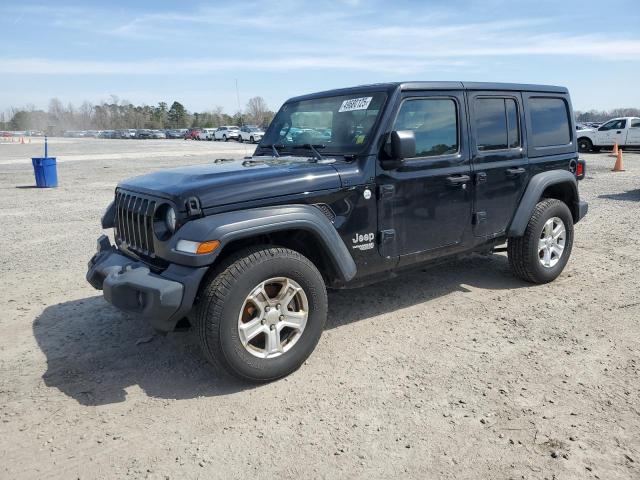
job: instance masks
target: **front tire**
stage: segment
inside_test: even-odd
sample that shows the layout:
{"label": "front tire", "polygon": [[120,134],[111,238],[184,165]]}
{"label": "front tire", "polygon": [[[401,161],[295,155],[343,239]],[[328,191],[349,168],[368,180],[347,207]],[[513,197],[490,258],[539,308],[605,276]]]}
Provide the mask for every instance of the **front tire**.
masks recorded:
{"label": "front tire", "polygon": [[226,135],[223,135],[223,141],[226,142],[228,141],[226,140],[228,140]]}
{"label": "front tire", "polygon": [[562,201],[555,199],[544,199],[537,204],[526,228],[523,236],[509,238],[507,248],[509,263],[516,276],[528,282],[540,284],[551,282],[560,275],[570,257],[573,241],[573,217],[567,205]]}
{"label": "front tire", "polygon": [[327,301],[326,288],[321,274],[310,260],[293,250],[271,246],[261,246],[243,250],[225,260],[214,274],[204,284],[194,314],[200,343],[206,357],[214,366],[242,379],[258,382],[271,381],[287,375],[299,368],[312,352],[320,339],[327,316]]}

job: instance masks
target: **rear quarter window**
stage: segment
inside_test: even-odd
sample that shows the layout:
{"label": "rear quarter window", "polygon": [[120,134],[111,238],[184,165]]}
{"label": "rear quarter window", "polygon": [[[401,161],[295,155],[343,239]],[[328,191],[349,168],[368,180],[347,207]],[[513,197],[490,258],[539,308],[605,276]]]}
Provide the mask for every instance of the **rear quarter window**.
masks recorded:
{"label": "rear quarter window", "polygon": [[533,97],[529,99],[529,104],[531,123],[531,136],[530,141],[533,147],[542,147],[568,145],[571,141],[571,125],[568,106],[566,102],[563,98],[549,97]]}

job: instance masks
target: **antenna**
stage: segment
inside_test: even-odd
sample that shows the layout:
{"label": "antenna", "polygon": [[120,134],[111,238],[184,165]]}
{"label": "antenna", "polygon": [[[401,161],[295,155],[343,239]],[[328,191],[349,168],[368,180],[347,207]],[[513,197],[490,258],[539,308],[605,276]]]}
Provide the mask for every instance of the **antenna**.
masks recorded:
{"label": "antenna", "polygon": [[238,110],[240,117],[241,123],[243,123],[242,119],[242,115],[240,103],[239,89],[238,84],[238,80],[237,78],[235,79],[236,93]]}

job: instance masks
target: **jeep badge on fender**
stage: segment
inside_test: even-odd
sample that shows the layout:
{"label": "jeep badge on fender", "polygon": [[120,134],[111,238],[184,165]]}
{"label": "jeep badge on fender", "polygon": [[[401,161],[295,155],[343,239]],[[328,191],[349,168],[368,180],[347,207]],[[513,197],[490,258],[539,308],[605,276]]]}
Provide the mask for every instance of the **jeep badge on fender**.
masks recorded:
{"label": "jeep badge on fender", "polygon": [[560,275],[571,255],[575,225],[587,212],[587,203],[579,199],[576,164],[581,163],[579,178],[584,177],[584,163],[578,160],[575,128],[569,92],[564,87],[494,83],[412,82],[369,85],[317,93],[289,99],[280,109],[250,158],[171,169],[120,182],[101,222],[104,229],[113,229],[114,246],[105,234],[97,240],[98,251],[89,262],[87,280],[114,306],[146,318],[163,333],[191,325],[197,332],[204,353],[213,364],[238,377],[253,381],[269,381],[289,374],[303,364],[320,340],[327,315],[327,289],[359,286],[386,278],[394,271],[472,252],[489,252],[506,242],[509,262],[516,276],[532,283],[548,283]]}

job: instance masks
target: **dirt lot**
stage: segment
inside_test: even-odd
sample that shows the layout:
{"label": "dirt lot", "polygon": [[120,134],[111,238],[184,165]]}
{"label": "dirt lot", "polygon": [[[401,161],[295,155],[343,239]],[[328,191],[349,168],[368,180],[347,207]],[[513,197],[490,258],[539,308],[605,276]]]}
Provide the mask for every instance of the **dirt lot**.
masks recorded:
{"label": "dirt lot", "polygon": [[475,257],[432,270],[419,271],[368,288],[330,293],[329,324],[315,353],[299,371],[284,380],[257,387],[213,376],[190,333],[156,336],[146,323],[118,312],[83,280],[100,229],[99,218],[119,179],[170,166],[206,162],[225,156],[243,156],[252,149],[233,143],[53,139],[50,151],[59,158],[60,189],[35,190],[29,157],[41,154],[41,144],[0,145],[0,308],[0,478],[275,478],[577,478],[640,478],[640,153],[625,153],[626,173],[610,173],[613,159],[606,154],[586,155],[589,176],[581,185],[582,196],[591,203],[588,217],[576,227],[575,251],[563,275],[552,284],[532,287],[512,277],[505,256]]}

